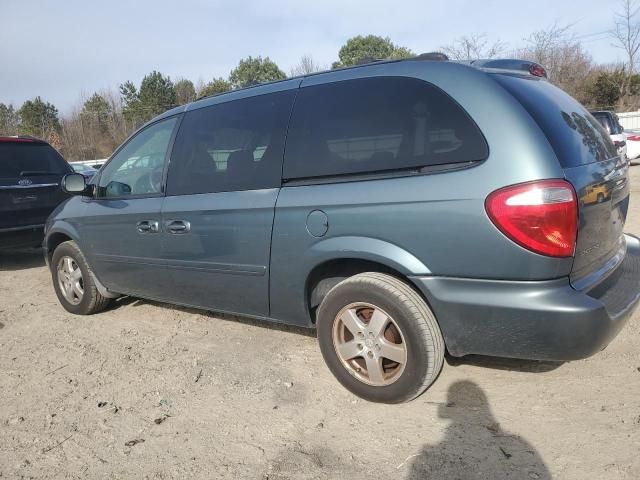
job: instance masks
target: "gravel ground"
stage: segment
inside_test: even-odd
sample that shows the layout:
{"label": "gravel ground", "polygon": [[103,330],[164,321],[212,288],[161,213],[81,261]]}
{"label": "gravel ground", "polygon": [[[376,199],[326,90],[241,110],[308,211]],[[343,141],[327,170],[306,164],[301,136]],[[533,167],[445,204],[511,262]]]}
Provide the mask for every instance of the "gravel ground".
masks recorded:
{"label": "gravel ground", "polygon": [[[375,405],[356,398],[343,389],[324,366],[313,332],[127,298],[105,313],[89,317],[71,316],[58,305],[47,270],[37,252],[0,255],[0,478],[128,478],[393,479],[636,479],[640,478],[640,311],[606,350],[588,360],[560,364],[473,357],[448,362],[433,388],[413,402],[397,406]],[[633,168],[633,198],[626,230],[640,235],[640,167]]]}

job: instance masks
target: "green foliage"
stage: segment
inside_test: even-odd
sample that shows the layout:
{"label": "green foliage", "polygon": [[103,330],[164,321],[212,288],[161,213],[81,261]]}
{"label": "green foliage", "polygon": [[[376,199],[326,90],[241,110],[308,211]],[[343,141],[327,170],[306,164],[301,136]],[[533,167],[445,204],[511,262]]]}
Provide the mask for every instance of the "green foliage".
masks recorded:
{"label": "green foliage", "polygon": [[60,129],[60,124],[58,118],[58,111],[54,105],[44,101],[38,96],[33,99],[25,102],[18,111],[21,120],[20,133],[34,136],[45,139],[53,132]]}
{"label": "green foliage", "polygon": [[[620,109],[624,110],[628,108],[630,103],[637,104],[637,97],[640,96],[640,74],[634,74],[628,77],[626,71],[622,68],[618,68],[614,70],[598,70],[592,74],[585,89],[585,99],[577,98],[585,104],[592,108],[613,110]],[[628,94],[622,94],[626,87]]]}
{"label": "green foliage", "polygon": [[175,83],[174,87],[176,95],[176,104],[181,105],[192,102],[196,99],[196,93],[194,85],[190,80],[186,79],[181,79]]}
{"label": "green foliage", "polygon": [[144,122],[144,117],[137,87],[130,81],[126,81],[125,83],[120,85],[120,92],[123,104],[123,115],[125,119],[134,124],[139,124]]}
{"label": "green foliage", "polygon": [[223,78],[217,78],[206,84],[198,93],[198,98],[202,98],[208,96],[226,92],[232,89],[231,83]]}
{"label": "green foliage", "polygon": [[11,104],[7,105],[0,103],[0,135],[16,135],[19,129],[20,121],[19,115]]}
{"label": "green foliage", "polygon": [[286,74],[268,57],[263,58],[260,56],[254,58],[250,56],[245,59],[240,60],[239,65],[230,73],[229,80],[233,88],[240,88],[266,82],[278,80],[286,78]]}
{"label": "green foliage", "polygon": [[124,84],[120,85],[120,91],[124,104],[128,105],[133,103],[139,99],[137,88],[131,81],[126,81]]}
{"label": "green foliage", "polygon": [[602,71],[594,75],[594,79],[587,89],[593,107],[611,109],[617,104],[621,96],[621,85],[623,84],[624,74],[620,71],[610,72]]}
{"label": "green foliage", "polygon": [[89,122],[91,125],[95,125],[102,130],[106,130],[107,128],[109,118],[112,113],[112,108],[108,101],[101,95],[95,92],[84,104],[81,114],[85,120]]}
{"label": "green foliage", "polygon": [[372,35],[363,36],[359,35],[349,39],[340,49],[338,55],[339,61],[333,63],[332,68],[344,67],[354,65],[365,58],[380,59],[394,58],[395,59],[413,56],[413,52],[407,48],[393,44],[389,38]]}
{"label": "green foliage", "polygon": [[413,52],[408,48],[406,47],[394,46],[393,50],[389,56],[389,58],[394,59],[402,59],[411,57],[415,56],[414,52]]}
{"label": "green foliage", "polygon": [[169,77],[163,77],[161,73],[154,71],[142,80],[139,92],[139,98],[143,107],[150,112],[150,118],[176,106],[176,94],[174,86]]}
{"label": "green foliage", "polygon": [[132,82],[128,81],[120,86],[120,91],[124,105],[123,110],[123,114],[126,119],[138,125],[147,121],[159,114],[167,110],[176,106],[176,92],[173,84],[169,77],[164,77],[160,72],[154,71],[144,77],[138,90]]}

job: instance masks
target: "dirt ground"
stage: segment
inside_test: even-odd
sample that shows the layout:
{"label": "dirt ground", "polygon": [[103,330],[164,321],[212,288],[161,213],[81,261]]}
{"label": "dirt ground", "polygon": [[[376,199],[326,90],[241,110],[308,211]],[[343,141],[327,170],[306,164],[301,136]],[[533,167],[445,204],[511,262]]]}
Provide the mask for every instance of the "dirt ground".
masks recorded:
{"label": "dirt ground", "polygon": [[[402,479],[640,479],[640,310],[608,348],[591,359],[562,364],[479,358],[449,360],[435,385],[416,401],[398,406],[377,405],[357,399],[342,388],[325,367],[312,332],[126,298],[112,310],[90,317],[71,316],[58,305],[47,270],[38,252],[25,252],[0,256],[0,478],[119,478]],[[633,167],[633,196],[626,230],[640,235],[640,167]]]}

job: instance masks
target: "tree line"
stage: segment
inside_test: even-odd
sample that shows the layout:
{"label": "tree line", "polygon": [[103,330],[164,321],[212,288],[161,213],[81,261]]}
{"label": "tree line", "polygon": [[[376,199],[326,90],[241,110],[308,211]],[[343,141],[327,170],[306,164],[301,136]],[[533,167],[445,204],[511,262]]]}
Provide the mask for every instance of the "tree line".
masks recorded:
{"label": "tree line", "polygon": [[[226,78],[214,78],[208,82],[196,82],[184,78],[175,80],[156,71],[147,74],[138,86],[129,80],[120,85],[118,91],[108,90],[96,92],[79,101],[77,108],[61,116],[56,107],[38,96],[25,102],[18,108],[0,102],[0,135],[30,135],[47,140],[69,160],[105,158],[134,131],[148,120],[169,109],[201,98],[252,85],[287,78],[287,74],[268,57],[249,57],[241,60]],[[572,25],[555,24],[532,33],[523,40],[523,44],[513,49],[498,39],[492,39],[485,33],[476,33],[460,37],[450,44],[438,46],[431,50],[444,52],[453,60],[471,60],[481,58],[512,57],[535,61],[547,69],[549,80],[569,93],[588,108],[627,111],[640,110],[640,75],[637,70],[640,47],[640,13],[636,0],[620,0],[618,12],[614,14],[611,30],[580,36],[574,34]],[[373,35],[360,35],[347,40],[338,52],[338,59],[330,67],[318,64],[311,55],[306,55],[289,71],[289,76],[305,75],[322,70],[351,66],[370,59],[404,58],[416,55],[410,48],[393,43],[391,39]],[[584,46],[594,36],[610,38],[624,53],[624,62],[596,64]]]}

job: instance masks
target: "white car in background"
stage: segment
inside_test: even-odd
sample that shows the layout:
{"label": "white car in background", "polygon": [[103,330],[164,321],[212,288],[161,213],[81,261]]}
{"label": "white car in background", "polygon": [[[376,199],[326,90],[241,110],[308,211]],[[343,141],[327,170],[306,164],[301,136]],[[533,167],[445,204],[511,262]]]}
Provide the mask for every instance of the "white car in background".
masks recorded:
{"label": "white car in background", "polygon": [[637,159],[640,155],[640,130],[628,130],[624,132],[626,139],[626,154],[628,159],[631,160]]}
{"label": "white car in background", "polygon": [[627,137],[624,130],[619,121],[618,117],[614,112],[608,111],[591,111],[590,113],[596,118],[609,134],[619,154],[623,154],[629,158],[627,150]]}

